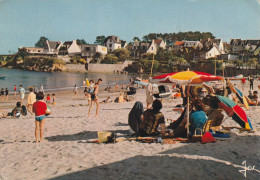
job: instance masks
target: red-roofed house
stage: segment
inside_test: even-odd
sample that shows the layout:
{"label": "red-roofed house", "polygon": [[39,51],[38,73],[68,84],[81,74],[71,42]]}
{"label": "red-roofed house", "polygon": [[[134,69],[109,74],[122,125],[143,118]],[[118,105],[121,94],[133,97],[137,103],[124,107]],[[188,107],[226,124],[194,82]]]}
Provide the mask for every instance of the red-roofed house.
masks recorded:
{"label": "red-roofed house", "polygon": [[185,41],[176,41],[173,46],[173,49],[178,50],[182,48],[183,46],[184,48]]}

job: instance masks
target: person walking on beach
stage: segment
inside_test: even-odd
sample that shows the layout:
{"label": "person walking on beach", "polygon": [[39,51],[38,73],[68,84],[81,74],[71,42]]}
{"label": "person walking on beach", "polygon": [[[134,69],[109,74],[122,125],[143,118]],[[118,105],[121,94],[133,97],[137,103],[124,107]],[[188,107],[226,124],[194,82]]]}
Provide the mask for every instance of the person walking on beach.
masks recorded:
{"label": "person walking on beach", "polygon": [[94,102],[95,104],[96,102],[96,118],[98,115],[99,107],[98,96],[99,86],[102,82],[102,79],[98,79],[98,80],[94,87],[94,92],[95,93],[91,94],[91,102],[89,110],[88,117],[90,117],[91,110]]}
{"label": "person walking on beach", "polygon": [[250,74],[249,79],[250,87],[250,91],[252,89],[253,91],[253,82],[254,80],[252,76]]}
{"label": "person walking on beach", "polygon": [[33,89],[33,91],[36,95],[38,92],[38,90],[36,86],[34,84]]}
{"label": "person walking on beach", "polygon": [[33,105],[36,101],[36,95],[33,91],[33,88],[31,87],[30,86],[29,91],[30,92],[27,99],[27,109],[33,116]]}
{"label": "person walking on beach", "polygon": [[43,83],[40,88],[40,91],[44,93]]}
{"label": "person walking on beach", "polygon": [[7,87],[5,90],[6,101],[8,101],[9,93],[9,91]]}
{"label": "person walking on beach", "polygon": [[14,85],[14,95],[16,98],[16,93],[17,89],[16,85]]}
{"label": "person walking on beach", "polygon": [[4,97],[5,93],[4,88],[1,88],[1,101],[4,101]]}
{"label": "person walking on beach", "polygon": [[25,95],[25,90],[22,85],[18,86],[20,87],[19,90],[21,101],[23,104],[23,100]]}
{"label": "person walking on beach", "polygon": [[246,79],[244,78],[241,79],[242,91],[244,91],[244,87],[246,82]]}
{"label": "person walking on beach", "polygon": [[78,88],[76,84],[75,83],[74,90],[73,91],[75,95],[78,93],[78,89],[77,91]]}
{"label": "person walking on beach", "polygon": [[118,91],[118,90],[119,86],[118,88],[117,78],[115,76],[115,89],[117,93]]}
{"label": "person walking on beach", "polygon": [[147,109],[149,109],[149,107],[153,102],[153,87],[151,83],[150,82],[150,78],[149,81],[145,89],[146,91],[146,97]]}
{"label": "person walking on beach", "polygon": [[[38,92],[36,96],[37,102],[36,101],[33,105],[33,111],[35,114],[35,125],[36,125],[35,129],[35,133],[36,143],[41,142],[43,139],[43,133],[45,121],[45,117],[47,109],[47,105],[44,101],[44,96],[43,92]],[[40,132],[40,141],[39,138],[39,130]]]}
{"label": "person walking on beach", "polygon": [[54,92],[52,95],[52,101],[53,107],[56,103],[56,98]]}

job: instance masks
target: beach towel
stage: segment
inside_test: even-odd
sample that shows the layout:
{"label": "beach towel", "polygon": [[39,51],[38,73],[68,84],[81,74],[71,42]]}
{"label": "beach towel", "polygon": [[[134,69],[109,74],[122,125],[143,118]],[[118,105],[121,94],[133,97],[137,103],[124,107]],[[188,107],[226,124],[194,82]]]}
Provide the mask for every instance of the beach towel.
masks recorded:
{"label": "beach towel", "polygon": [[134,104],[134,105],[129,114],[128,119],[128,123],[132,130],[136,132],[136,134],[138,134],[139,128],[139,126],[141,122],[141,115],[142,115],[144,111],[142,102],[138,101]]}

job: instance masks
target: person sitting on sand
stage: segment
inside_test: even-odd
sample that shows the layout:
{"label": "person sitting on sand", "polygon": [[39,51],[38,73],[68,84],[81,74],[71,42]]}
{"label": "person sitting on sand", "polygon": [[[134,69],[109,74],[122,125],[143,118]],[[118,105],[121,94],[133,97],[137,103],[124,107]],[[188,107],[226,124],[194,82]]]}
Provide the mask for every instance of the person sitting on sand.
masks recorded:
{"label": "person sitting on sand", "polygon": [[200,92],[199,94],[199,98],[202,99],[207,96],[207,90],[203,87]]}
{"label": "person sitting on sand", "polygon": [[25,106],[20,103],[22,102],[17,102],[16,105],[17,106],[13,109],[11,113],[8,114],[14,117],[18,117],[17,118],[21,116],[21,115],[26,116],[27,114],[27,110]]}
{"label": "person sitting on sand", "polygon": [[251,100],[253,100],[253,97],[252,90],[249,90],[249,93],[248,98]]}
{"label": "person sitting on sand", "polygon": [[172,97],[173,99],[177,99],[181,98],[181,94],[180,89],[176,88],[178,89],[175,89],[173,94]]}
{"label": "person sitting on sand", "polygon": [[206,113],[207,116],[209,120],[212,120],[212,126],[214,127],[218,127],[218,130],[220,130],[220,126],[223,122],[224,118],[223,110],[218,107],[218,102],[216,98],[217,97],[209,96],[208,96],[203,99],[204,104],[208,105],[209,107],[209,108]]}
{"label": "person sitting on sand", "polygon": [[[36,96],[37,102],[36,101],[33,105],[33,111],[35,114],[35,125],[36,125],[35,129],[35,133],[36,143],[41,142],[43,139],[43,132],[44,128],[45,120],[46,113],[49,113],[47,109],[47,105],[44,101],[44,95],[42,91],[38,92]],[[40,130],[40,141],[38,134]]]}
{"label": "person sitting on sand", "polygon": [[133,100],[134,99],[130,99],[126,91],[124,93],[124,100],[127,102],[129,102]]}
{"label": "person sitting on sand", "polygon": [[196,129],[203,129],[204,125],[208,119],[205,112],[204,111],[205,107],[204,104],[201,99],[195,99],[192,105],[194,109],[193,110],[190,114],[189,123],[190,121],[189,130],[189,135],[191,136],[195,134],[195,130],[198,135],[199,132],[196,131]]}
{"label": "person sitting on sand", "polygon": [[152,109],[148,109],[144,112],[142,117],[142,121],[139,128],[139,133],[138,131],[139,136],[144,136],[142,137],[149,136],[155,136],[159,134],[158,127],[161,126],[161,129],[162,137],[165,137],[165,121],[164,116],[160,111],[162,108],[162,104],[160,100],[156,99],[157,100],[154,100],[152,105]]}
{"label": "person sitting on sand", "polygon": [[125,102],[124,98],[123,93],[120,93],[120,95],[118,99],[118,103],[122,103]]}
{"label": "person sitting on sand", "polygon": [[111,98],[109,97],[106,98],[106,99],[99,103],[107,103],[112,102]]}

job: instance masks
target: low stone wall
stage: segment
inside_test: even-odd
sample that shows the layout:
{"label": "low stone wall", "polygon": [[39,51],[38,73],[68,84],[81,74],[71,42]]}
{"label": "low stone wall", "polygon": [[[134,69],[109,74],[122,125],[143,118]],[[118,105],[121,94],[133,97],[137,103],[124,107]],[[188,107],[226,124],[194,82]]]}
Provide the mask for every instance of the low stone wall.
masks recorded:
{"label": "low stone wall", "polygon": [[69,72],[87,72],[85,68],[85,65],[79,64],[67,64],[66,67],[66,71]]}
{"label": "low stone wall", "polygon": [[87,71],[90,72],[108,72],[121,71],[125,70],[123,69],[134,62],[135,61],[126,61],[122,64],[88,64]]}

